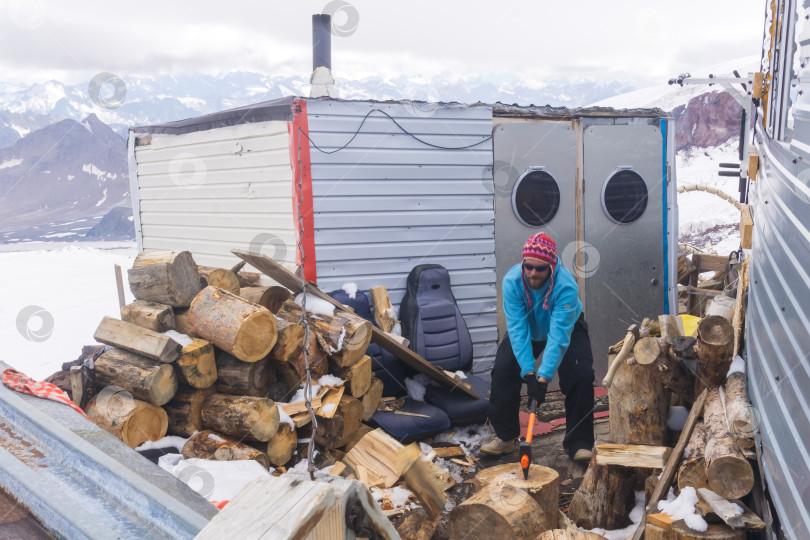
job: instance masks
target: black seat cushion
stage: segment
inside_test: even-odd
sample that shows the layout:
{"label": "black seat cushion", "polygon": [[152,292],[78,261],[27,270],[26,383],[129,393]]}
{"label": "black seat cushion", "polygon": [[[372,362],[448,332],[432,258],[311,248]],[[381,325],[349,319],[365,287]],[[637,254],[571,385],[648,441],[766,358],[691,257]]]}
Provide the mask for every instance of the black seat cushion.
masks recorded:
{"label": "black seat cushion", "polygon": [[439,408],[428,403],[416,401],[410,398],[405,398],[405,404],[398,410],[427,416],[427,417],[403,415],[392,412],[376,412],[370,421],[404,444],[429,437],[449,428],[451,423],[447,414]]}

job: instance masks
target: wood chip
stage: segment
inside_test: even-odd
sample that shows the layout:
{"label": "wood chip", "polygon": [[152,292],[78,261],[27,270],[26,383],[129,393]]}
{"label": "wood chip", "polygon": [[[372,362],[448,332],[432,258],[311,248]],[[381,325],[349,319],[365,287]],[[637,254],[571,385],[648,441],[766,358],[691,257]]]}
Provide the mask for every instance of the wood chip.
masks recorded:
{"label": "wood chip", "polygon": [[431,416],[418,413],[415,413],[398,410],[393,410],[394,414],[401,415],[424,418],[431,418],[429,417]]}

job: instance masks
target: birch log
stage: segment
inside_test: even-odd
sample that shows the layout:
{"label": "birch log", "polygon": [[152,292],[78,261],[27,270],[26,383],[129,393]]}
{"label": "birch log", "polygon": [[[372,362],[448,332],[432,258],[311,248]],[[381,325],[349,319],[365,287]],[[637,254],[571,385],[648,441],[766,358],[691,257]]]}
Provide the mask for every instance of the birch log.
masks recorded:
{"label": "birch log", "polygon": [[706,474],[711,490],[723,497],[733,499],[740,498],[750,492],[754,483],[754,474],[751,465],[738,448],[733,437],[729,432],[722,402],[720,396],[719,388],[711,388],[707,395],[704,416],[704,421],[708,429],[708,439],[705,452],[706,468]]}
{"label": "birch log", "polygon": [[679,468],[677,475],[677,481],[680,491],[685,487],[690,486],[696,489],[703,487],[708,487],[708,481],[706,475],[705,454],[706,446],[707,430],[704,422],[699,422],[695,426],[684,453],[684,458]]}

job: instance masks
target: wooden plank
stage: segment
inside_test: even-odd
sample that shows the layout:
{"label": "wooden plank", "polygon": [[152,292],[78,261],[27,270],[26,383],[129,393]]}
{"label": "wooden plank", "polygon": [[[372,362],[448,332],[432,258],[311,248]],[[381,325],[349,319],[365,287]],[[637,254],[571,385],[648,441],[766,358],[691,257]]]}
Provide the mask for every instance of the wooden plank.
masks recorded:
{"label": "wooden plank", "polygon": [[742,516],[743,512],[734,507],[728,500],[707,488],[699,488],[697,491],[700,499],[704,501],[721,520],[731,527],[737,529],[745,527]]}
{"label": "wooden plank", "polygon": [[749,205],[743,204],[741,207],[741,212],[739,229],[740,235],[740,244],[742,249],[751,249],[752,243],[753,221]]}
{"label": "wooden plank", "polygon": [[[434,380],[450,388],[457,388],[474,399],[480,399],[470,384],[447,376],[443,371],[409,349],[404,347],[388,334],[376,327],[372,327],[372,341],[392,353],[403,362]],[[294,274],[275,261],[264,255],[258,255],[234,249],[232,253],[295,293],[303,292],[302,280]],[[307,288],[309,293],[313,294],[344,311],[351,311],[346,307],[318,289],[316,285],[309,283]]]}
{"label": "wooden plank", "polygon": [[596,463],[599,465],[617,465],[627,467],[662,468],[666,465],[667,460],[673,449],[665,446],[660,446],[625,444],[621,444],[601,442],[597,442],[596,447]]}
{"label": "wooden plank", "polygon": [[125,295],[123,283],[122,270],[120,265],[116,264],[114,265],[119,304],[119,308],[122,308],[126,303],[125,299]]}
{"label": "wooden plank", "polygon": [[655,514],[648,514],[646,518],[646,523],[655,525],[668,531],[675,520],[668,514],[664,513],[657,513]]}
{"label": "wooden plank", "polygon": [[[677,443],[670,456],[647,506],[645,512],[645,517],[641,522],[646,523],[646,515],[655,510],[664,493],[668,492],[669,488],[676,473],[684,452],[696,423],[703,411],[704,405],[706,400],[707,390],[704,389],[694,402]],[[640,540],[644,534],[644,527],[639,526],[634,535],[632,540]]]}
{"label": "wooden plank", "polygon": [[369,487],[377,485],[390,489],[400,478],[400,471],[397,467],[397,454],[404,446],[380,429],[370,432],[358,441],[346,455],[343,460],[346,465],[350,467],[358,474],[358,478]]}
{"label": "wooden plank", "polygon": [[84,395],[83,369],[82,366],[71,366],[70,371],[71,395],[74,403],[81,408]]}

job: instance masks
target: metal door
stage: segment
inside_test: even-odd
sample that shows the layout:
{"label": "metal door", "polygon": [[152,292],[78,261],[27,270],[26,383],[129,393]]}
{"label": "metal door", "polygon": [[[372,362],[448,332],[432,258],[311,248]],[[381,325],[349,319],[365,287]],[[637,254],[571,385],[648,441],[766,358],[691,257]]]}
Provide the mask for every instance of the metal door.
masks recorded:
{"label": "metal door", "polygon": [[664,227],[666,220],[662,207],[664,159],[664,142],[658,125],[633,124],[629,125],[598,125],[584,126],[583,144],[584,160],[584,232],[586,260],[579,271],[585,278],[585,303],[598,385],[607,370],[607,348],[623,338],[629,325],[640,322],[645,317],[656,317],[665,310]]}
{"label": "metal door", "polygon": [[[547,121],[527,123],[509,123],[498,125],[493,134],[495,209],[495,243],[499,340],[506,333],[502,307],[501,282],[508,269],[521,261],[522,247],[529,236],[541,231],[548,233],[557,242],[559,253],[574,240],[576,227],[575,218],[576,152],[577,136],[571,121]],[[552,189],[556,185],[557,193]]]}

